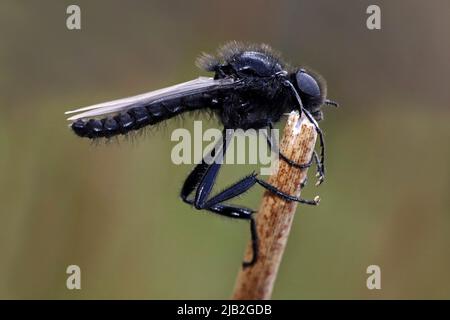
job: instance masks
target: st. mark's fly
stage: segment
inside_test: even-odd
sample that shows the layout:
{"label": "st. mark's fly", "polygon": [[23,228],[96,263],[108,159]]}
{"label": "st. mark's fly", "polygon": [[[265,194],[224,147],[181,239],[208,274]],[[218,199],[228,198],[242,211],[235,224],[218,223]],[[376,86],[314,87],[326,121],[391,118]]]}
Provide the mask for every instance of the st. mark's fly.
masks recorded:
{"label": "st. mark's fly", "polygon": [[[326,84],[322,77],[310,70],[290,67],[268,45],[245,45],[234,41],[220,48],[216,56],[204,54],[198,58],[197,65],[204,70],[215,73],[213,77],[202,77],[172,86],[131,97],[98,104],[67,112],[72,115],[68,118],[76,135],[90,139],[107,138],[128,133],[163,121],[185,112],[197,110],[209,110],[214,112],[224,127],[223,138],[208,156],[213,157],[223,157],[231,137],[228,129],[240,129],[244,130],[266,128],[271,130],[284,114],[295,110],[304,114],[314,125],[320,141],[320,155],[314,152],[311,161],[303,164],[293,162],[280,152],[279,157],[295,168],[308,168],[314,161],[317,166],[318,185],[323,181],[325,173],[325,149],[322,132],[316,123],[324,117],[320,106],[326,105],[337,106],[337,103],[326,98]],[[243,263],[244,268],[252,265],[258,260],[258,237],[253,214],[254,210],[244,207],[228,204],[227,201],[242,194],[257,184],[288,201],[294,201],[311,205],[317,205],[319,199],[307,200],[287,194],[262,180],[254,172],[215,195],[211,195],[222,161],[208,161],[202,160],[187,177],[181,189],[181,199],[199,210],[206,210],[213,213],[232,218],[249,220],[253,247],[252,259]],[[267,137],[268,146],[279,153],[278,147]],[[221,150],[220,154],[215,154],[214,150]]]}

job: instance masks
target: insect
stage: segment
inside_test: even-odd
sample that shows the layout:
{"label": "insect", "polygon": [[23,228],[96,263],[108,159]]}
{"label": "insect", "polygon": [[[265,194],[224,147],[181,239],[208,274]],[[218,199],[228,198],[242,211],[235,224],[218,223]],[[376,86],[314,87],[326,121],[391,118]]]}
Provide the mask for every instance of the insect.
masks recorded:
{"label": "insect", "polygon": [[[321,107],[325,105],[337,106],[336,102],[326,99],[326,83],[317,73],[301,68],[293,68],[282,61],[279,55],[266,45],[247,45],[236,42],[230,42],[219,49],[216,56],[204,54],[197,59],[197,65],[207,71],[215,73],[213,77],[204,77],[140,95],[98,104],[68,112],[72,130],[79,136],[94,139],[126,134],[146,126],[150,126],[188,111],[209,109],[215,113],[224,127],[223,138],[209,155],[215,157],[224,156],[230,136],[228,129],[254,129],[267,128],[271,130],[284,114],[296,110],[304,114],[315,126],[320,142],[320,156],[314,151],[312,159],[308,163],[302,164],[293,162],[281,153],[279,155],[282,160],[297,168],[305,168],[311,166],[314,161],[317,165],[318,185],[324,180],[325,170],[325,148],[322,132],[317,123],[323,118]],[[254,211],[249,208],[228,204],[227,201],[242,194],[257,184],[286,200],[312,205],[318,204],[318,199],[307,200],[287,194],[262,180],[254,172],[215,195],[211,195],[222,161],[207,162],[203,159],[187,177],[182,187],[181,196],[183,201],[199,210],[204,210],[227,217],[249,221],[251,234],[253,254],[251,260],[243,262],[244,268],[252,265],[258,260],[258,238],[255,221],[253,215]],[[267,135],[267,141],[272,150],[280,151]],[[220,154],[215,154],[214,150],[222,150]]]}

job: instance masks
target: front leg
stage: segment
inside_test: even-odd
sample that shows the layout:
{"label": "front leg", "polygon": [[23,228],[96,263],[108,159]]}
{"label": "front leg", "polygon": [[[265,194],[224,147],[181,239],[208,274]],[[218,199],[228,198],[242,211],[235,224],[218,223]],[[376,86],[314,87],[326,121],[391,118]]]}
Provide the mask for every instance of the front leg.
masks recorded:
{"label": "front leg", "polygon": [[321,175],[319,180],[319,184],[323,182],[325,173],[325,145],[323,135],[323,133],[317,123],[317,122],[309,112],[303,106],[303,104],[299,95],[293,84],[288,80],[284,80],[284,84],[291,89],[291,91],[296,99],[300,111],[305,114],[308,119],[314,126],[319,138],[321,152],[320,155],[320,164],[322,175]]}
{"label": "front leg", "polygon": [[[272,122],[268,125],[269,131],[269,135],[266,135],[266,139],[270,150],[274,149],[274,152],[278,154],[280,158],[291,166],[295,168],[302,169],[309,168],[314,161],[316,163],[317,171],[316,175],[318,178],[316,185],[320,185],[324,180],[324,173],[318,156],[316,151],[313,151],[313,154],[309,162],[304,164],[297,163],[293,161],[283,154],[279,149],[278,145],[276,141],[272,141],[272,136],[271,132],[273,128]],[[305,186],[307,177],[304,182],[303,180],[302,183]]]}

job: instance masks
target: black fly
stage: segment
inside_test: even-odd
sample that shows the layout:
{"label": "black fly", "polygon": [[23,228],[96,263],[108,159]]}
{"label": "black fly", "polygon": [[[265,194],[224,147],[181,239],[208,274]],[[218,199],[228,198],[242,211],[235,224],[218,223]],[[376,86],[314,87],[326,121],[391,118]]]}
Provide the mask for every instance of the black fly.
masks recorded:
{"label": "black fly", "polygon": [[[303,112],[315,126],[320,142],[320,157],[315,151],[309,164],[297,164],[280,153],[280,158],[299,169],[309,167],[314,160],[317,164],[318,184],[323,181],[325,172],[325,149],[322,132],[316,123],[324,118],[320,106],[327,105],[337,106],[336,102],[326,99],[326,82],[318,75],[310,70],[289,67],[266,45],[243,45],[233,41],[219,49],[217,57],[205,54],[198,59],[197,63],[202,69],[215,73],[213,78],[203,77],[166,88],[131,97],[95,105],[68,112],[76,114],[67,119],[71,122],[71,127],[78,136],[92,139],[123,134],[166,120],[184,112],[208,108],[216,113],[224,128],[223,140],[210,152],[212,157],[223,157],[231,137],[226,129],[256,129],[271,128],[286,113],[296,110]],[[210,164],[203,161],[194,168],[185,181],[181,191],[182,200],[198,209],[233,218],[249,220],[253,245],[253,256],[251,260],[243,263],[244,267],[255,263],[258,256],[258,239],[253,214],[254,210],[223,203],[247,191],[256,183],[284,199],[312,205],[316,205],[318,200],[305,200],[284,193],[259,178],[254,173],[245,177],[216,195],[210,196],[222,161],[215,161]],[[278,152],[278,148],[267,138],[269,145]],[[215,155],[213,150],[223,150],[220,154]]]}

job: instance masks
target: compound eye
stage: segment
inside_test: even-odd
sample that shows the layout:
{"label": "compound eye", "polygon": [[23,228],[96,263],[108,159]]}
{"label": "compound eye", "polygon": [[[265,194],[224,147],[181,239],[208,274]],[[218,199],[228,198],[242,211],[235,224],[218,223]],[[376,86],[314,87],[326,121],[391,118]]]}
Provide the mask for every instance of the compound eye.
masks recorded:
{"label": "compound eye", "polygon": [[320,93],[320,88],[316,80],[310,75],[303,70],[302,70],[298,72],[297,71],[296,78],[298,87],[302,93],[306,94],[313,97],[317,97],[320,96],[321,92]]}

